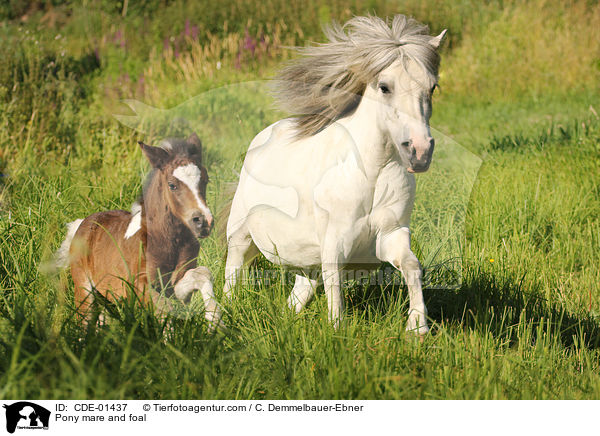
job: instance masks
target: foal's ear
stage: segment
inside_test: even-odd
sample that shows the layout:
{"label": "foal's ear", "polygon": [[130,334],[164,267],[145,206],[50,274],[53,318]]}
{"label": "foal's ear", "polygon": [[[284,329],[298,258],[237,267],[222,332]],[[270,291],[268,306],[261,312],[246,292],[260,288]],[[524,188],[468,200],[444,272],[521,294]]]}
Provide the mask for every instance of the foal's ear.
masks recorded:
{"label": "foal's ear", "polygon": [[192,154],[196,155],[199,159],[201,162],[202,158],[202,143],[200,139],[197,135],[196,133],[192,133],[187,139],[186,141],[188,144],[193,146],[193,152]]}
{"label": "foal's ear", "polygon": [[155,147],[144,144],[142,141],[138,141],[139,144],[144,154],[152,166],[154,168],[161,169],[166,163],[168,161],[169,155],[167,151],[160,147]]}
{"label": "foal's ear", "polygon": [[445,37],[447,33],[447,29],[444,29],[439,35],[431,38],[429,42],[429,44],[433,46],[436,49],[438,49],[445,38]]}

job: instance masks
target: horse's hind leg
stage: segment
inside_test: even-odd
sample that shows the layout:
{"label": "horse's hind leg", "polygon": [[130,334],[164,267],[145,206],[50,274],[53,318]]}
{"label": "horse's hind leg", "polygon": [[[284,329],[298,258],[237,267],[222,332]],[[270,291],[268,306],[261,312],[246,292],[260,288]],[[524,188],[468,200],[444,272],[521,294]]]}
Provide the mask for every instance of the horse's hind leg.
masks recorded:
{"label": "horse's hind leg", "polygon": [[228,238],[228,250],[225,271],[225,277],[224,294],[226,298],[231,298],[231,294],[239,279],[242,269],[258,252],[258,251],[245,224],[237,229],[235,233]]}
{"label": "horse's hind leg", "polygon": [[218,327],[224,327],[221,321],[222,314],[221,309],[215,298],[213,287],[213,278],[211,272],[205,267],[201,266],[196,268],[188,270],[184,275],[177,283],[174,288],[175,297],[183,301],[188,299],[195,290],[200,290],[205,306],[205,317],[209,324],[209,332],[214,331]]}
{"label": "horse's hind leg", "polygon": [[75,308],[79,319],[84,326],[87,326],[92,314],[90,310],[90,306],[94,298],[92,291],[94,284],[91,279],[89,279],[81,268],[71,268],[74,286],[74,298]]}
{"label": "horse's hind leg", "polygon": [[298,313],[310,302],[314,295],[319,281],[311,279],[301,275],[296,275],[295,279],[295,283],[291,293],[288,299],[288,306],[297,313]]}

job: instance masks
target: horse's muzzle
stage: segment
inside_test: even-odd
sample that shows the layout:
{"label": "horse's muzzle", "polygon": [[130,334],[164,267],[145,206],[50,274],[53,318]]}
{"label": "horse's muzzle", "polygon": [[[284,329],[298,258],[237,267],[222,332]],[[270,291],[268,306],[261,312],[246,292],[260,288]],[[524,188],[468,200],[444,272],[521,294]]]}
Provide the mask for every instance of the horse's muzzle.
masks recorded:
{"label": "horse's muzzle", "polygon": [[196,237],[205,238],[209,236],[214,225],[214,219],[211,217],[207,217],[202,213],[195,213],[192,217],[189,222],[189,227],[192,231]]}
{"label": "horse's muzzle", "polygon": [[408,173],[419,173],[426,172],[429,168],[431,161],[432,160],[430,160],[423,164],[414,164],[407,168]]}
{"label": "horse's muzzle", "polygon": [[419,173],[424,172],[428,170],[432,160],[433,151],[435,146],[435,142],[433,138],[429,137],[425,145],[420,146],[414,145],[411,140],[409,147],[410,153],[409,166],[407,170],[412,173]]}

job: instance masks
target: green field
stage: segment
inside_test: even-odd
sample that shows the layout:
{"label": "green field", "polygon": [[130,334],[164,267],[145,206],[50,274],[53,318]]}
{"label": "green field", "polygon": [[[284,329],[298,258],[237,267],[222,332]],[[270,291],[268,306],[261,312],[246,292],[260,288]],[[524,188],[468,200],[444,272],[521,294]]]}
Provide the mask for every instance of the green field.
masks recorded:
{"label": "green field", "polygon": [[[423,1],[314,0],[309,2],[269,0],[252,5],[240,0],[186,4],[180,0],[130,2],[46,0],[25,4],[13,0],[0,7],[0,232],[0,398],[76,399],[600,399],[600,38],[600,5],[585,0]],[[396,279],[370,286],[352,281],[345,286],[346,318],[337,332],[327,321],[326,298],[321,294],[298,316],[285,309],[291,285],[280,273],[266,279],[259,272],[273,268],[262,258],[253,267],[256,279],[239,289],[232,303],[224,304],[227,332],[208,336],[199,298],[182,314],[164,321],[129,300],[107,308],[110,322],[98,329],[85,329],[74,319],[73,286],[68,273],[46,274],[43,267],[65,235],[65,223],[101,210],[129,207],[141,190],[147,168],[136,141],[156,142],[166,135],[185,135],[195,129],[204,142],[210,180],[207,203],[215,212],[224,207],[251,137],[282,115],[274,109],[263,85],[294,52],[286,47],[322,40],[321,23],[370,12],[383,16],[404,12],[430,25],[433,34],[447,27],[450,35],[442,52],[441,91],[434,96],[432,126],[440,146],[429,174],[418,176],[418,195],[414,219],[415,251],[426,267],[436,263],[436,248],[446,234],[455,238],[441,257],[457,256],[462,266],[462,285],[452,289],[431,288],[424,291],[433,330],[422,343],[404,335],[408,304],[406,290]],[[198,262],[212,269],[220,299],[226,250],[222,234],[216,231],[203,243]],[[457,177],[449,183],[437,175],[449,170]],[[153,115],[147,124],[131,109]],[[460,150],[468,158],[452,160],[451,150]],[[457,179],[467,168],[474,178]]]}

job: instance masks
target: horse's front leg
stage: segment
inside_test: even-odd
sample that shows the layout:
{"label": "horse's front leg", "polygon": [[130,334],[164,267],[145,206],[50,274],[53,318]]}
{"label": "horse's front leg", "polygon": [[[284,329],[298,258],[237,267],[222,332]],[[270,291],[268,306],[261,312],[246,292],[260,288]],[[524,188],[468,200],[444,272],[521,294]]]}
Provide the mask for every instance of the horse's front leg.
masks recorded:
{"label": "horse's front leg", "polygon": [[314,296],[318,281],[313,279],[310,279],[302,275],[296,275],[294,286],[288,300],[288,306],[298,314]]}
{"label": "horse's front leg", "polygon": [[408,227],[401,227],[392,232],[381,236],[377,242],[377,256],[380,260],[388,262],[401,271],[407,284],[409,297],[409,316],[406,330],[414,333],[418,335],[425,335],[429,330],[427,323],[427,310],[425,306],[422,290],[422,271],[420,263],[410,248],[410,232]]}
{"label": "horse's front leg", "polygon": [[225,327],[221,320],[222,315],[220,307],[215,298],[213,287],[213,278],[211,272],[205,267],[201,266],[188,270],[180,280],[174,285],[174,293],[176,297],[182,301],[187,301],[196,290],[200,290],[205,306],[205,317],[209,324],[209,332],[214,331],[216,327],[220,328]]}
{"label": "horse's front leg", "polygon": [[328,312],[329,320],[332,322],[335,329],[339,328],[343,312],[343,299],[341,289],[341,285],[340,266],[341,256],[338,250],[332,249],[333,250],[324,249],[322,256],[322,277],[324,288],[328,303]]}

